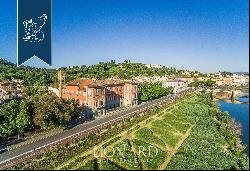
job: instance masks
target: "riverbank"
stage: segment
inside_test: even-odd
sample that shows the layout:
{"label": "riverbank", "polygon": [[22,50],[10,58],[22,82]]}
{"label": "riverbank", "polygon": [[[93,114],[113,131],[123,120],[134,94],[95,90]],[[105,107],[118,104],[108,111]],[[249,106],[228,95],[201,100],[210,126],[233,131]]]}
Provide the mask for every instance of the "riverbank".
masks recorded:
{"label": "riverbank", "polygon": [[226,112],[222,112],[219,107],[218,103],[212,102],[209,109],[209,114],[205,114],[201,117],[199,121],[193,129],[191,134],[186,140],[177,153],[171,161],[167,168],[169,170],[195,170],[199,169],[204,170],[249,170],[249,158],[246,154],[244,150],[244,146],[241,142],[241,138],[239,134],[239,130],[236,123],[233,121],[231,116]]}
{"label": "riverbank", "polygon": [[223,101],[227,103],[240,104],[249,104],[249,101],[241,101],[237,99],[236,99],[232,101],[231,99],[225,98],[214,98],[213,101],[218,102]]}
{"label": "riverbank", "polygon": [[[246,151],[249,156],[249,104],[245,103],[239,104],[232,103],[228,103],[224,101],[220,101],[218,102],[220,105],[220,110],[225,111],[227,111],[230,115],[233,118],[242,125],[242,132],[241,139],[242,137],[242,142],[247,145]],[[249,97],[245,97],[243,98],[239,98],[239,101],[248,102],[249,102]]]}

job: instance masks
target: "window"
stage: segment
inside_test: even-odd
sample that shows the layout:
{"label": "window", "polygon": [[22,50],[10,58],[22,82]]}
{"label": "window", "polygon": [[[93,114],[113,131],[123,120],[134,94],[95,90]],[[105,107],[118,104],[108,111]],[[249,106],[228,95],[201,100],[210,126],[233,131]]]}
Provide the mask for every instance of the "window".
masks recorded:
{"label": "window", "polygon": [[137,91],[137,86],[135,86],[135,91]]}

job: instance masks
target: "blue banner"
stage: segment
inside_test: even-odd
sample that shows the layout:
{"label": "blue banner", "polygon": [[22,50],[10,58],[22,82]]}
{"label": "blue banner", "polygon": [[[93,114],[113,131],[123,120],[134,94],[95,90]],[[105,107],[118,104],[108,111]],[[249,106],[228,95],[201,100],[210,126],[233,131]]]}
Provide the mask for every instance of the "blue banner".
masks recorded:
{"label": "blue banner", "polygon": [[52,0],[17,0],[17,11],[18,9],[17,16],[17,42],[17,65],[19,66],[28,60],[33,57],[37,57],[46,63],[51,66],[51,49],[52,47],[51,42],[52,20]]}

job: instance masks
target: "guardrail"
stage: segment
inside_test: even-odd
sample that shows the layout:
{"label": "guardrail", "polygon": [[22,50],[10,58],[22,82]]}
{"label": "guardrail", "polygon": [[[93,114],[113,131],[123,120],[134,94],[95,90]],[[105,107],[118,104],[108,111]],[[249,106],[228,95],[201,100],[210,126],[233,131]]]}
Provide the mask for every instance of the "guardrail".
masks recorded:
{"label": "guardrail", "polygon": [[[1,169],[5,168],[10,167],[15,164],[19,163],[30,158],[47,151],[54,147],[65,144],[73,139],[75,139],[83,136],[84,135],[94,132],[103,127],[105,127],[114,124],[130,117],[136,114],[137,113],[141,113],[153,107],[166,102],[167,101],[173,102],[175,99],[181,96],[194,93],[196,92],[196,90],[192,91],[188,90],[188,91],[181,92],[177,95],[170,95],[162,97],[158,99],[153,100],[148,103],[141,105],[145,105],[149,104],[150,105],[143,107],[145,108],[138,109],[132,112],[118,117],[106,122],[100,124],[95,126],[68,136],[63,138],[44,145],[39,147],[34,150],[31,150],[14,157],[8,159],[3,161],[0,161],[0,167]],[[153,103],[157,101],[159,101],[157,103]]]}

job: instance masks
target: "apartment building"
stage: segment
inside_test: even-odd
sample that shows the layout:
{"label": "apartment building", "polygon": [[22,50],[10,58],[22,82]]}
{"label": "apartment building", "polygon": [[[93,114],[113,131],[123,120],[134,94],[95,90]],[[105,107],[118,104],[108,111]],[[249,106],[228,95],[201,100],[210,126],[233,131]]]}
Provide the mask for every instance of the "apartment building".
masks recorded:
{"label": "apartment building", "polygon": [[176,93],[180,91],[184,90],[188,88],[188,82],[184,80],[178,79],[168,79],[170,80],[163,81],[162,84],[163,87],[173,87],[174,89],[174,93]]}
{"label": "apartment building", "polygon": [[86,114],[91,113],[95,115],[104,115],[107,109],[110,109],[122,106],[137,105],[138,103],[138,83],[130,81],[114,80],[105,80],[83,79],[79,79],[73,81],[62,87],[61,94],[62,98],[71,99],[75,99],[79,101],[80,106],[82,106]]}

